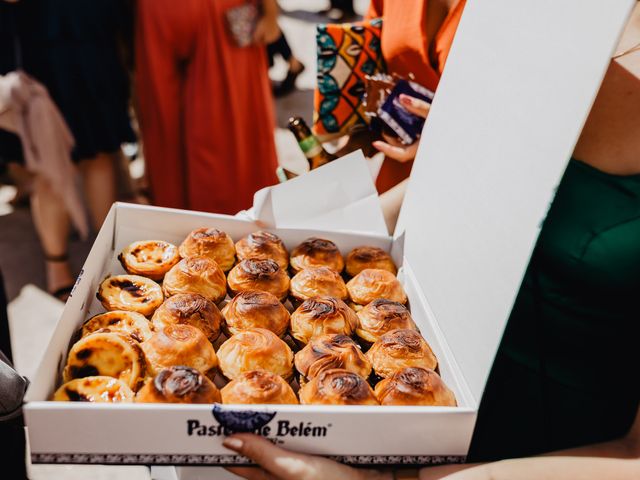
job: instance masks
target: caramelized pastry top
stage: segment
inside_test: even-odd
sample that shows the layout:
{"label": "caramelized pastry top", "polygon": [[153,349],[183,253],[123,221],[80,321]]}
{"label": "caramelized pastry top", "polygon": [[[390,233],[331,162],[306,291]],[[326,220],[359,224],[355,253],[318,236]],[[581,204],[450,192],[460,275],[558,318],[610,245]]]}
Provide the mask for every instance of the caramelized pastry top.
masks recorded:
{"label": "caramelized pastry top", "polygon": [[207,338],[212,343],[217,339],[221,331],[222,315],[217,306],[211,301],[201,295],[193,293],[180,293],[172,296],[165,300],[163,304],[156,310],[152,318],[152,322],[160,331],[165,325],[176,324],[187,324],[198,328]]}
{"label": "caramelized pastry top", "polygon": [[365,379],[354,373],[343,369],[331,369],[323,371],[303,386],[300,391],[300,404],[345,405],[379,405],[373,391]]}
{"label": "caramelized pastry top", "polygon": [[52,401],[59,401],[88,402],[101,403],[110,403],[133,402],[134,398],[134,394],[127,384],[120,380],[107,376],[88,376],[88,377],[73,379],[64,384],[55,392]]}
{"label": "caramelized pastry top", "polygon": [[181,365],[194,368],[205,374],[217,366],[217,358],[213,346],[200,330],[190,325],[182,324],[170,324],[159,330],[147,341],[141,345],[146,357],[152,374],[156,374],[164,368]]}
{"label": "caramelized pastry top", "polygon": [[182,293],[193,293],[200,294],[214,303],[219,303],[226,295],[226,279],[223,272],[216,262],[205,256],[185,258],[173,267],[165,276],[163,283],[163,290],[166,296],[169,296]]}
{"label": "caramelized pastry top", "polygon": [[367,357],[371,363],[376,374],[381,377],[385,378],[391,376],[393,373],[406,367],[420,367],[434,370],[437,366],[437,360],[430,347],[421,335],[416,330],[398,329],[389,332],[381,336],[372,346],[366,354]]}
{"label": "caramelized pastry top", "polygon": [[378,247],[362,246],[354,249],[347,255],[346,262],[346,271],[349,276],[353,277],[365,269],[381,269],[386,270],[395,275],[397,273],[397,269],[389,253]]}
{"label": "caramelized pastry top", "polygon": [[314,297],[321,296],[329,296],[344,300],[347,298],[347,290],[343,279],[336,271],[328,267],[309,267],[296,274],[291,280],[291,294],[296,300],[301,301]]}
{"label": "caramelized pastry top", "polygon": [[313,237],[306,240],[292,250],[290,261],[292,269],[295,273],[310,267],[326,266],[340,273],[344,267],[344,260],[338,248],[332,241],[319,238]]}
{"label": "caramelized pastry top", "polygon": [[222,401],[225,404],[298,404],[298,399],[290,386],[281,376],[262,370],[246,371],[221,389]]}
{"label": "caramelized pastry top", "polygon": [[368,342],[373,343],[382,335],[391,330],[398,329],[409,329],[416,330],[415,324],[408,309],[400,303],[385,299],[376,299],[367,305],[357,313],[359,323],[356,332],[359,337]]}
{"label": "caramelized pastry top", "polygon": [[213,382],[196,369],[185,366],[172,366],[159,371],[155,377],[144,385],[136,395],[135,401],[139,403],[188,403],[201,404],[220,403],[221,399],[220,392]]}
{"label": "caramelized pastry top", "polygon": [[149,317],[163,301],[163,295],[161,287],[152,280],[138,275],[117,275],[105,279],[101,284],[97,293],[97,297],[106,310],[120,310],[133,311]]}
{"label": "caramelized pastry top", "polygon": [[350,297],[353,302],[360,305],[365,305],[378,298],[383,298],[405,304],[407,303],[407,297],[402,286],[399,281],[393,274],[386,270],[376,269],[364,269],[347,283],[347,288]]}
{"label": "caramelized pastry top", "polygon": [[117,333],[94,333],[82,338],[71,347],[63,373],[63,381],[68,382],[74,379],[97,376],[108,376],[121,380],[134,391],[138,389],[146,373],[146,366],[145,357],[138,343],[130,337]]}
{"label": "caramelized pastry top", "polygon": [[159,240],[148,240],[135,242],[126,247],[120,254],[118,258],[123,267],[129,274],[145,276],[154,280],[161,280],[169,269],[175,265],[180,259],[177,247],[171,243]]}
{"label": "caramelized pastry top", "polygon": [[289,255],[282,240],[276,235],[272,233],[264,231],[259,231],[250,234],[246,237],[237,242],[235,246],[239,261],[250,258],[263,259],[270,259],[275,261],[279,265],[281,269],[286,270],[289,264]]}
{"label": "caramelized pastry top", "polygon": [[222,373],[229,379],[235,379],[245,372],[253,370],[265,370],[281,376],[286,380],[290,379],[293,373],[293,353],[287,344],[270,330],[259,328],[254,328],[239,332],[224,342],[218,350],[218,357]]}
{"label": "caramelized pastry top", "polygon": [[81,338],[96,332],[103,332],[120,333],[129,336],[138,342],[142,342],[150,338],[153,332],[153,326],[149,320],[140,313],[120,310],[115,310],[108,312],[93,316],[83,324],[81,332]]}
{"label": "caramelized pastry top", "polygon": [[277,297],[270,293],[264,291],[252,290],[248,290],[239,293],[223,308],[222,313],[225,319],[226,325],[226,329],[230,335],[234,335],[240,331],[252,328],[264,328],[270,330],[279,336],[283,336],[286,332],[289,325],[290,317],[289,313]]}
{"label": "caramelized pastry top", "polygon": [[273,260],[269,259],[263,260],[251,258],[240,261],[229,273],[228,278],[229,291],[234,295],[240,292],[250,290],[261,290],[271,293],[281,300],[285,300],[289,292],[290,280],[286,272]]}
{"label": "caramelized pastry top", "polygon": [[291,316],[291,333],[294,338],[304,344],[308,343],[312,337],[326,334],[337,333],[349,336],[353,334],[358,322],[355,312],[341,300],[333,297],[325,296],[320,296],[305,300],[294,312]]}
{"label": "caramelized pastry top", "polygon": [[295,365],[300,374],[308,380],[314,378],[322,371],[335,368],[344,369],[357,374],[366,379],[370,375],[372,368],[370,363],[355,342],[346,335],[336,334],[329,334],[315,337],[301,350],[295,354]]}
{"label": "caramelized pastry top", "polygon": [[455,395],[445,384],[435,371],[418,367],[407,367],[394,373],[390,377],[378,382],[375,388],[375,394],[381,405],[415,405],[438,406],[457,406]]}
{"label": "caramelized pastry top", "polygon": [[207,257],[216,262],[224,272],[230,270],[235,262],[235,249],[233,241],[229,235],[222,231],[215,228],[208,228],[204,227],[191,231],[179,247],[180,256],[184,258],[199,256]]}

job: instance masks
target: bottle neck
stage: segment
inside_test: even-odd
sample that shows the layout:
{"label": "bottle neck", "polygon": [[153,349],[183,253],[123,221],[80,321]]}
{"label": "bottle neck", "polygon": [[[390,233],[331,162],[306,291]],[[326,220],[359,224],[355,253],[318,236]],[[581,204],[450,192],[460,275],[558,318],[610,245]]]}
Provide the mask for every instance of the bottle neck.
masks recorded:
{"label": "bottle neck", "polygon": [[299,146],[303,152],[306,158],[310,159],[324,153],[324,149],[316,137],[312,133],[310,135],[298,141]]}

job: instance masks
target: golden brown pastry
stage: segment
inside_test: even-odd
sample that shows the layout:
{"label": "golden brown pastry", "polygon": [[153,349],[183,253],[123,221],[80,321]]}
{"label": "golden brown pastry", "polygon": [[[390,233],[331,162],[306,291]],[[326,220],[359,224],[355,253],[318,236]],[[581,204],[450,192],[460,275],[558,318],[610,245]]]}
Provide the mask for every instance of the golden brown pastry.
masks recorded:
{"label": "golden brown pastry", "polygon": [[328,267],[310,267],[296,274],[291,280],[290,292],[292,299],[299,303],[303,302],[308,299],[319,296],[329,296],[344,300],[348,297],[347,290],[343,279],[336,271]]}
{"label": "golden brown pastry", "polygon": [[445,384],[435,371],[418,367],[408,367],[396,372],[388,378],[381,380],[375,387],[375,395],[381,405],[388,405],[407,406],[411,405],[432,406],[457,406],[455,395]]}
{"label": "golden brown pastry", "polygon": [[298,399],[290,386],[281,376],[262,370],[246,371],[221,389],[222,404],[299,404]]}
{"label": "golden brown pastry", "polygon": [[199,329],[190,325],[178,324],[170,324],[159,330],[147,341],[141,344],[143,350],[146,356],[150,374],[154,375],[164,368],[180,365],[194,368],[206,375],[213,376],[214,370],[218,363],[213,346]]}
{"label": "golden brown pastry", "polygon": [[73,345],[69,352],[63,374],[63,381],[68,382],[74,379],[97,376],[108,376],[121,380],[134,391],[138,389],[146,373],[146,365],[144,353],[137,342],[130,337],[117,333],[94,333],[81,339]]}
{"label": "golden brown pastry", "polygon": [[224,272],[229,271],[233,266],[235,262],[235,249],[233,241],[229,235],[222,231],[214,228],[208,228],[204,227],[191,231],[179,247],[180,256],[184,258],[200,256],[208,257],[216,262]]}
{"label": "golden brown pastry", "polygon": [[106,332],[119,333],[131,336],[135,341],[142,342],[150,338],[153,333],[153,326],[149,320],[141,314],[135,312],[119,310],[112,311],[93,316],[84,323],[81,330],[81,338],[96,332]]}
{"label": "golden brown pastry", "polygon": [[295,367],[305,380],[311,380],[324,370],[339,368],[352,372],[364,378],[368,378],[372,369],[371,364],[354,341],[346,335],[336,334],[328,334],[312,338],[304,348],[295,354]]}
{"label": "golden brown pastry", "polygon": [[232,380],[240,377],[243,373],[254,370],[264,370],[281,376],[286,380],[291,379],[293,372],[293,353],[287,344],[270,330],[259,328],[255,328],[239,332],[224,342],[217,351],[221,371],[227,378]]}
{"label": "golden brown pastry", "polygon": [[159,371],[155,377],[146,382],[136,395],[135,399],[136,403],[180,403],[203,404],[220,403],[221,399],[220,392],[213,382],[196,369],[185,366],[172,366]]}
{"label": "golden brown pastry", "polygon": [[290,260],[291,268],[295,274],[309,267],[325,266],[331,268],[340,274],[344,267],[344,260],[337,246],[332,241],[313,237],[306,240],[292,250]]}
{"label": "golden brown pastry", "polygon": [[334,297],[322,296],[307,299],[295,310],[291,316],[291,333],[294,338],[303,344],[307,344],[313,337],[325,334],[343,334],[349,336],[353,334],[358,324],[358,319],[354,311],[341,300]]}
{"label": "golden brown pastry", "polygon": [[400,303],[385,299],[376,299],[367,305],[357,313],[359,321],[356,331],[357,335],[366,342],[372,343],[379,339],[383,334],[395,329],[409,329],[416,330],[415,324],[408,309]]}
{"label": "golden brown pastry", "polygon": [[118,275],[107,278],[103,281],[100,286],[96,296],[106,310],[124,310],[137,312],[145,316],[150,316],[162,302],[164,297],[160,286],[154,281],[144,277],[135,275]]}
{"label": "golden brown pastry", "polygon": [[384,378],[390,377],[393,373],[406,367],[420,367],[434,370],[437,366],[437,360],[430,347],[421,335],[416,330],[398,329],[389,332],[381,336],[365,354],[371,363],[374,370],[377,375]]}
{"label": "golden brown pastry", "polygon": [[156,280],[161,280],[164,276],[180,259],[177,247],[171,243],[159,240],[148,240],[135,242],[126,247],[119,255],[118,259],[125,270],[130,274],[139,275]]}
{"label": "golden brown pastry", "polygon": [[251,258],[240,261],[229,273],[228,280],[229,291],[233,297],[240,292],[250,290],[257,290],[266,291],[273,294],[281,301],[287,298],[289,290],[290,280],[285,270],[281,268],[274,260],[269,259],[263,260]]}
{"label": "golden brown pastry", "polygon": [[88,402],[101,403],[110,403],[133,402],[134,398],[134,394],[130,387],[122,381],[108,376],[89,376],[82,378],[78,378],[65,383],[55,392],[52,401],[59,401]]}
{"label": "golden brown pastry", "polygon": [[272,233],[264,231],[259,231],[250,234],[236,243],[235,247],[238,259],[240,261],[248,258],[265,259],[272,259],[279,265],[281,269],[286,270],[289,264],[289,254],[280,238],[276,235]]}
{"label": "golden brown pastry", "polygon": [[397,273],[397,269],[389,253],[378,247],[364,246],[354,248],[347,256],[346,261],[346,272],[349,276],[353,277],[365,269],[379,269],[386,270],[395,275]]}
{"label": "golden brown pastry", "polygon": [[165,300],[163,304],[156,310],[152,318],[153,325],[159,330],[170,324],[187,324],[198,328],[207,338],[212,343],[217,339],[220,334],[223,317],[217,306],[211,301],[201,295],[193,293],[180,293],[172,296]]}
{"label": "golden brown pastry", "polygon": [[355,304],[366,305],[372,301],[379,298],[383,298],[405,304],[407,303],[407,296],[399,280],[390,272],[386,270],[376,269],[365,269],[350,280],[347,284],[347,288],[350,298]]}
{"label": "golden brown pastry", "polygon": [[300,390],[299,395],[301,404],[342,405],[379,405],[373,391],[366,380],[354,373],[344,369],[330,369],[323,371],[303,386]]}
{"label": "golden brown pastry", "polygon": [[252,328],[264,328],[273,332],[278,336],[283,336],[286,332],[288,328],[290,320],[289,312],[279,300],[279,299],[269,292],[254,290],[250,290],[238,293],[222,310],[225,321],[224,326],[225,333],[229,336],[234,335],[240,331]]}
{"label": "golden brown pastry", "polygon": [[216,262],[205,256],[185,258],[173,267],[165,276],[163,283],[163,290],[166,296],[169,296],[182,293],[197,293],[217,304],[226,297],[226,279],[223,272]]}

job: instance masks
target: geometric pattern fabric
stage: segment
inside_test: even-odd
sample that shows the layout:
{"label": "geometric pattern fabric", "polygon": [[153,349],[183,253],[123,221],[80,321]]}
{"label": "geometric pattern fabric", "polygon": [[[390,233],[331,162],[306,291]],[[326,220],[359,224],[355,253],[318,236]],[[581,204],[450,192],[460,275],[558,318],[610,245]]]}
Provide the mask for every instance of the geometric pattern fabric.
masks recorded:
{"label": "geometric pattern fabric", "polygon": [[347,134],[352,126],[359,123],[366,124],[362,99],[365,89],[365,77],[385,70],[380,44],[380,37],[382,26],[382,18],[354,23],[318,25],[316,38],[317,46],[317,86],[314,93],[313,132],[323,140]]}

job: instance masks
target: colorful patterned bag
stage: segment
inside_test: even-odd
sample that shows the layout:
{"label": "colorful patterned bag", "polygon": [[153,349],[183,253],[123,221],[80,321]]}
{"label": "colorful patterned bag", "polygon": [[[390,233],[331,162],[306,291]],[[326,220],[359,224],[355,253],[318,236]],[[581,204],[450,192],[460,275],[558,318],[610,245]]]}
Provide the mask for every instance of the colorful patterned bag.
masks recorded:
{"label": "colorful patterned bag", "polygon": [[380,44],[380,37],[382,26],[382,18],[354,23],[317,25],[317,61],[318,79],[314,97],[313,131],[322,141],[347,134],[355,124],[367,125],[362,98],[365,91],[365,77],[385,70]]}

